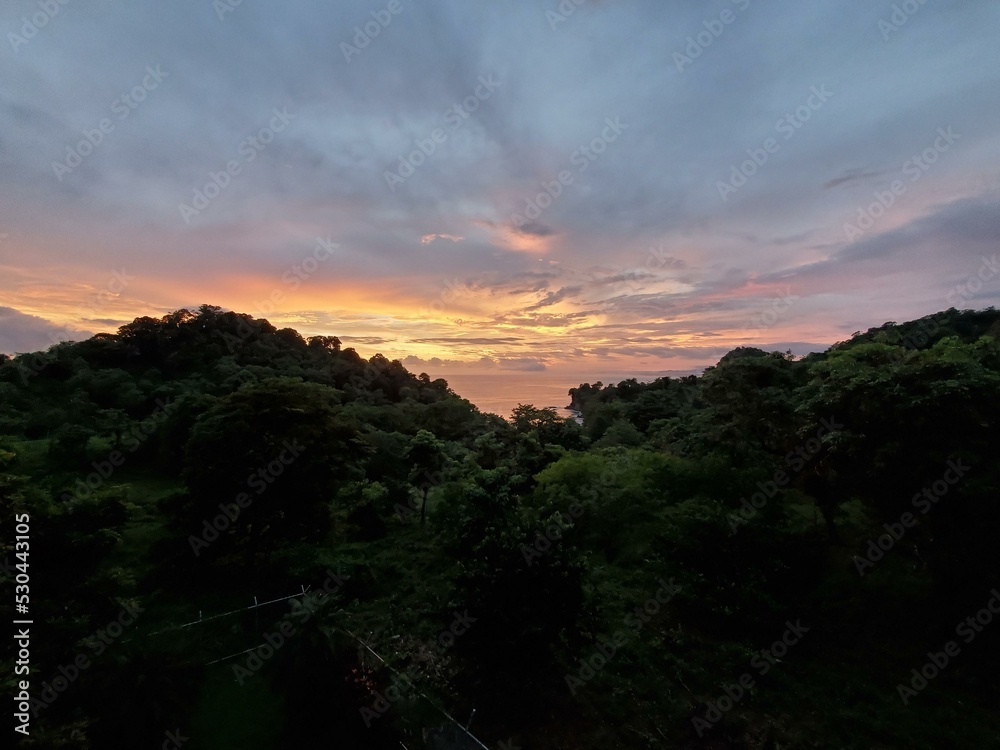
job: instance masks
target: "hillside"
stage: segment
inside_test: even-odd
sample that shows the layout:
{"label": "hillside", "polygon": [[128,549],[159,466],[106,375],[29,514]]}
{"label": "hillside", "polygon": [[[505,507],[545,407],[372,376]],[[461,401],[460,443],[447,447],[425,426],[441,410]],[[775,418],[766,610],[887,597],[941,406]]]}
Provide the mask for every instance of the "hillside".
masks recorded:
{"label": "hillside", "polygon": [[[735,349],[699,377],[579,385],[568,391],[584,425],[525,404],[508,420],[481,412],[447,385],[378,355],[365,360],[335,337],[304,337],[258,319],[206,305],[124,325],[118,332],[0,360],[0,499],[2,576],[12,589],[17,572],[16,517],[30,516],[33,726],[24,748],[156,747],[180,733],[187,748],[267,748],[302,743],[360,748],[463,747],[472,741],[450,717],[492,748],[572,749],[643,748],[919,750],[1000,747],[1000,627],[999,507],[1000,311],[948,311],[906,324],[887,323],[804,359],[750,348]],[[10,649],[2,667],[12,694],[17,654]],[[17,619],[8,596],[0,610]]]}

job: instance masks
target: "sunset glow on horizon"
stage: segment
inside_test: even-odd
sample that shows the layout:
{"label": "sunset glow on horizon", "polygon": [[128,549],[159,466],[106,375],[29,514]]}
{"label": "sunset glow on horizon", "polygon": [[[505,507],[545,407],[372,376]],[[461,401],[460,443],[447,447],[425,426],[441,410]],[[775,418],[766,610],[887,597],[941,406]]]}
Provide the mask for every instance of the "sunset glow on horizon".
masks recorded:
{"label": "sunset glow on horizon", "polygon": [[[996,4],[925,5],[894,32],[879,24],[892,8],[878,3],[850,9],[721,1],[718,7],[675,8],[644,0],[630,4],[584,3],[557,23],[542,8],[436,3],[425,8],[407,3],[363,50],[343,47],[371,17],[369,4],[240,5],[221,15],[209,4],[66,5],[50,24],[0,56],[6,90],[0,104],[4,136],[0,157],[0,352],[43,350],[56,341],[113,331],[134,319],[212,303],[312,335],[336,335],[367,358],[379,352],[415,371],[554,372],[579,380],[599,372],[667,372],[704,367],[739,345],[806,354],[889,320],[908,320],[952,306],[980,309],[1000,301],[1000,282],[965,287],[996,254],[1000,227],[1000,149]],[[694,57],[690,49],[724,8],[734,19]],[[35,4],[17,0],[0,27],[9,41]]]}

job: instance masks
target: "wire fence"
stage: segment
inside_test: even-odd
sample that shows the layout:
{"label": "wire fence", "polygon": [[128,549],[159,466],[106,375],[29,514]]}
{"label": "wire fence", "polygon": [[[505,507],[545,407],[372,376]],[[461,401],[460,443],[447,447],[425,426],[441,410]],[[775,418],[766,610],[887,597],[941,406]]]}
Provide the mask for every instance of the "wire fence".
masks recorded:
{"label": "wire fence", "polygon": [[[301,585],[301,592],[261,602],[255,597],[252,605],[206,616],[200,610],[198,619],[147,633],[134,635],[125,642],[171,634],[187,637],[177,644],[179,648],[198,659],[203,659],[218,653],[228,644],[243,638],[259,639],[261,632],[259,621],[259,613],[262,608],[308,596],[310,587]],[[414,686],[414,692],[445,719],[469,743],[482,750],[490,749],[469,731],[468,727],[472,720],[464,726],[434,700]],[[404,676],[384,658],[365,640],[341,624],[334,622],[334,628],[348,636],[383,666],[398,677]],[[255,652],[266,644],[257,643],[243,650],[203,662],[204,667],[214,665]],[[225,619],[239,617],[235,622]]]}

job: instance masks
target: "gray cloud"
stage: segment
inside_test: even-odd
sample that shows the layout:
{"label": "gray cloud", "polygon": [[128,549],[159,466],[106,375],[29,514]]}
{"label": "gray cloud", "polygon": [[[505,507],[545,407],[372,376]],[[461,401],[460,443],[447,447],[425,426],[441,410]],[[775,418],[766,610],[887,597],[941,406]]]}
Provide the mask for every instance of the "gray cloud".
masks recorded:
{"label": "gray cloud", "polygon": [[8,307],[0,307],[0,351],[9,355],[45,350],[59,341],[72,340],[83,340],[89,338],[93,332],[65,326],[59,326],[37,316],[28,315]]}
{"label": "gray cloud", "polygon": [[841,176],[831,179],[823,184],[823,189],[829,189],[840,185],[863,180],[880,176],[884,172],[870,171],[865,171],[862,169],[851,169],[844,172]]}
{"label": "gray cloud", "polygon": [[[514,361],[549,363],[558,357],[623,356],[606,337],[634,338],[628,356],[709,356],[712,351],[660,339],[683,335],[724,346],[742,341],[741,327],[787,286],[800,298],[764,338],[804,342],[839,336],[837,320],[903,319],[941,309],[950,287],[996,247],[999,173],[1000,53],[994,39],[1000,7],[984,1],[927,3],[887,42],[878,29],[888,7],[848,2],[751,4],[688,68],[678,72],[674,56],[718,9],[650,0],[584,4],[553,32],[541,6],[438,0],[410,4],[349,62],[342,51],[375,7],[364,1],[239,4],[220,21],[212,3],[130,3],[70,3],[25,46],[0,54],[0,199],[0,295],[9,310],[40,311],[58,321],[75,314],[70,296],[103,285],[111,269],[129,268],[136,315],[188,306],[195,298],[248,311],[275,288],[286,295],[279,322],[398,352],[405,342],[437,348],[458,362],[509,347]],[[949,125],[963,135],[866,235],[851,244],[842,229]],[[342,248],[293,290],[282,277],[311,253],[317,236],[333,238]],[[725,201],[717,186],[770,137],[780,147]],[[513,232],[510,219],[565,171],[574,177],[532,222]],[[52,170],[105,118],[115,127],[61,181]],[[44,340],[45,320],[7,312],[4,334],[18,345]],[[178,209],[206,191],[233,160],[240,169],[188,224]],[[779,123],[803,105],[816,85],[835,94],[795,129],[780,131]],[[0,13],[0,37],[18,31],[35,0],[11,0]],[[158,64],[169,75],[131,109],[120,102]],[[247,144],[270,124],[276,110],[288,109],[291,121],[258,149]],[[429,145],[420,165],[392,190],[385,177]],[[601,138],[610,117],[628,126],[590,158],[581,154]],[[118,325],[125,301],[76,327]],[[975,297],[983,305],[1000,300],[993,286]],[[463,239],[422,243],[431,234]],[[482,81],[499,82],[486,97]]]}
{"label": "gray cloud", "polygon": [[582,291],[582,287],[578,286],[572,287],[563,287],[556,291],[547,293],[541,300],[523,309],[526,311],[532,311],[551,306],[556,304],[568,298],[576,296]]}
{"label": "gray cloud", "polygon": [[546,237],[554,235],[555,231],[551,228],[542,224],[533,222],[527,222],[517,229],[518,233],[525,235],[540,237]]}
{"label": "gray cloud", "polygon": [[454,344],[482,344],[486,345],[497,344],[518,344],[522,339],[515,337],[484,338],[466,337],[437,337],[433,338],[413,339],[414,343],[431,343]]}

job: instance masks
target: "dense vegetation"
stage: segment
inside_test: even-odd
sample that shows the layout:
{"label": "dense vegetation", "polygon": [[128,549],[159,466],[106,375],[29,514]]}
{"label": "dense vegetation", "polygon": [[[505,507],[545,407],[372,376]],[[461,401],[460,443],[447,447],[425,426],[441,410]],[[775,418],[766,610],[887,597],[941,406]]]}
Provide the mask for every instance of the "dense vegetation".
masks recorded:
{"label": "dense vegetation", "polygon": [[[110,334],[0,361],[0,506],[5,592],[14,587],[13,515],[31,516],[34,722],[25,747],[93,748],[182,746],[186,748],[366,747],[475,747],[441,712],[455,717],[491,748],[784,748],[919,749],[1000,747],[1000,626],[974,620],[999,587],[1000,312],[951,311],[903,325],[886,324],[807,358],[740,347],[698,377],[581,385],[569,392],[584,424],[523,404],[509,421],[480,411],[437,381],[378,355],[366,361],[334,337],[304,338],[261,320],[205,306],[135,321]],[[922,687],[912,673],[943,654],[949,662]],[[15,694],[12,650],[2,666],[6,690]],[[15,618],[7,595],[2,614]]]}

